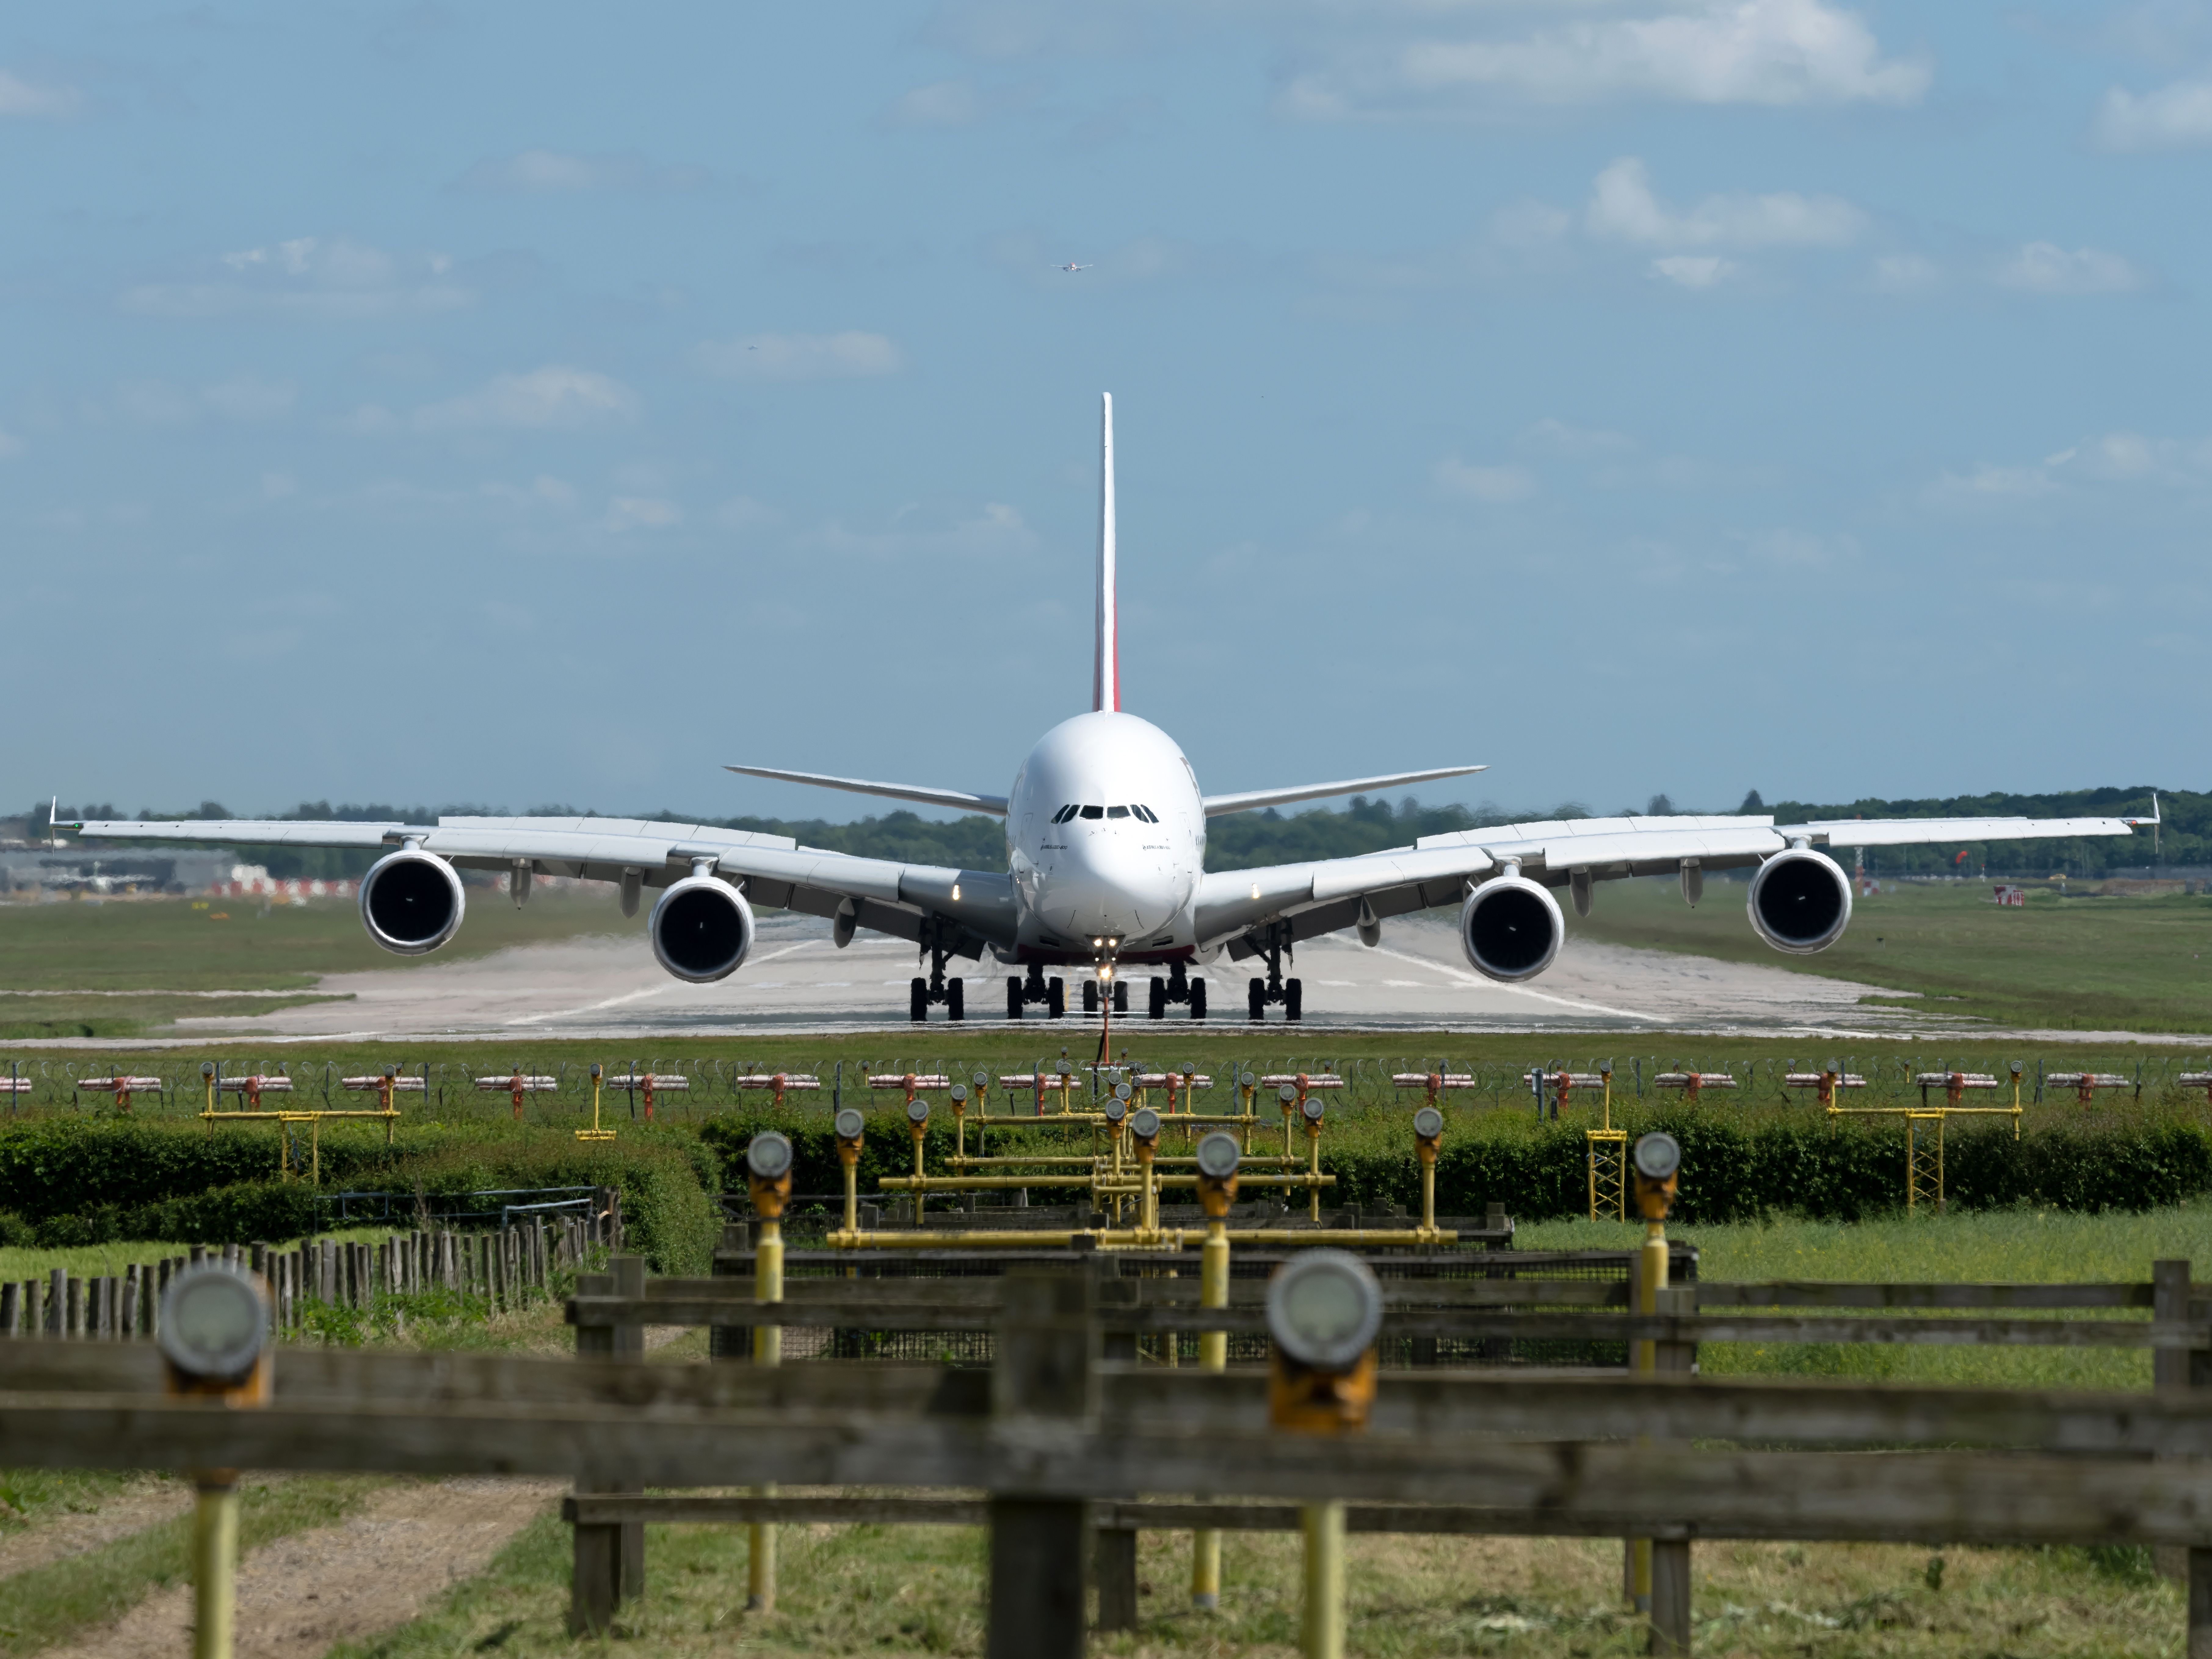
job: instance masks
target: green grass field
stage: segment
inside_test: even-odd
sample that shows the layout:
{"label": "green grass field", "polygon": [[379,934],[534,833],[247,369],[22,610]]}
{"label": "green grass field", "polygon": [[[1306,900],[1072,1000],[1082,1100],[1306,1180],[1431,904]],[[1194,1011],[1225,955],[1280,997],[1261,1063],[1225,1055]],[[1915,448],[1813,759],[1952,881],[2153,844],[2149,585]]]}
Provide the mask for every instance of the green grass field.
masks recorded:
{"label": "green grass field", "polygon": [[1695,910],[1685,905],[1673,880],[1607,883],[1597,890],[1590,918],[1568,920],[1571,933],[1606,943],[1683,952],[1860,981],[1917,994],[1908,1005],[1947,999],[1930,1012],[1948,1019],[2065,1030],[2212,1031],[2212,895],[2102,896],[2033,889],[2024,908],[1996,906],[1989,883],[1898,885],[1855,902],[1852,922],[1839,943],[1814,957],[1792,957],[1769,949],[1752,931],[1745,913],[1746,883],[1712,881]]}
{"label": "green grass field", "polygon": [[471,888],[466,921],[453,942],[431,958],[404,958],[382,951],[367,937],[354,901],[323,898],[298,904],[251,899],[146,898],[0,903],[0,1039],[58,1036],[134,1036],[184,1016],[249,1015],[317,998],[179,998],[161,992],[287,991],[310,994],[321,975],[378,969],[403,971],[419,963],[484,955],[510,946],[586,934],[640,933],[644,919],[622,917],[611,892],[541,891],[520,911],[498,892]]}

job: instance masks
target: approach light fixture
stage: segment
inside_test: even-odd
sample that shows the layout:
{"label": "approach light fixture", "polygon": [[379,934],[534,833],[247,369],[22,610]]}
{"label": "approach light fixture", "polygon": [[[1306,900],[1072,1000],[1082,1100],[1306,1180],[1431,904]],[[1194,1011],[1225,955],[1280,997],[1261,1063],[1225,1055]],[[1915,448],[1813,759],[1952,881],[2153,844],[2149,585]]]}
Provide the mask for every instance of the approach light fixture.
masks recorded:
{"label": "approach light fixture", "polygon": [[1195,1151],[1196,1164],[1200,1176],[1217,1182],[1226,1181],[1237,1173],[1241,1159],[1241,1151],[1235,1137],[1224,1132],[1216,1131],[1208,1133],[1200,1139]]}
{"label": "approach light fixture", "polygon": [[1271,1419],[1279,1428],[1313,1433],[1337,1433],[1364,1427],[1371,1407],[1376,1374],[1373,1346],[1383,1312],[1382,1291],[1374,1273],[1357,1257],[1340,1249],[1313,1249],[1297,1254],[1279,1268],[1269,1283],[1266,1319],[1273,1346],[1269,1388]]}
{"label": "approach light fixture", "polygon": [[1424,1106],[1415,1112],[1413,1121],[1413,1131],[1418,1139],[1432,1150],[1443,1131],[1444,1122],[1441,1111],[1433,1106]]}
{"label": "approach light fixture", "polygon": [[1147,1107],[1135,1110],[1128,1119],[1129,1132],[1141,1147],[1148,1149],[1155,1143],[1160,1132],[1161,1124],[1159,1115],[1153,1109]]}
{"label": "approach light fixture", "polygon": [[234,1264],[214,1260],[187,1267],[172,1279],[161,1301],[158,1346],[173,1370],[173,1386],[184,1392],[228,1392],[249,1383],[265,1354],[270,1336],[270,1304],[259,1276]]}

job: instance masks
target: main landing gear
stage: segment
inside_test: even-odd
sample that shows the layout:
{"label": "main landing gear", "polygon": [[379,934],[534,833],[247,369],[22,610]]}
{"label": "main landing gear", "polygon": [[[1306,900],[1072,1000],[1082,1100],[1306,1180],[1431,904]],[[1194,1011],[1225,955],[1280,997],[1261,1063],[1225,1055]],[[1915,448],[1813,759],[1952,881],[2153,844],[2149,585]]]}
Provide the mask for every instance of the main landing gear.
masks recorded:
{"label": "main landing gear", "polygon": [[[1095,1014],[1100,1011],[1100,984],[1095,980],[1083,981],[1083,1008],[1085,1014]],[[1112,983],[1112,1010],[1117,1013],[1127,1013],[1129,1006],[1128,986],[1127,980],[1116,979]]]}
{"label": "main landing gear", "polygon": [[1157,975],[1150,978],[1149,1017],[1154,1020],[1164,1019],[1169,1004],[1188,1004],[1192,1020],[1202,1021],[1206,1016],[1206,987],[1204,979],[1187,977],[1186,964],[1179,961],[1170,963],[1169,975],[1164,979]]}
{"label": "main landing gear", "polygon": [[1281,1003],[1287,1022],[1302,1022],[1302,981],[1297,978],[1283,979],[1281,969],[1288,945],[1285,931],[1279,922],[1270,927],[1264,948],[1270,966],[1266,978],[1252,977],[1249,984],[1249,1018],[1255,1023],[1264,1020],[1266,1006],[1270,1002]]}
{"label": "main landing gear", "polygon": [[909,991],[910,1020],[916,1023],[926,1022],[931,1004],[943,1004],[949,1021],[964,1021],[964,981],[959,977],[946,978],[944,968],[951,953],[934,928],[925,933],[921,944],[930,957],[931,968],[927,979],[917,975],[911,980]]}
{"label": "main landing gear", "polygon": [[1066,1014],[1065,980],[1056,976],[1046,981],[1038,964],[1030,963],[1025,977],[1009,976],[1007,980],[1007,1017],[1013,1021],[1023,1018],[1025,1004],[1043,1003],[1048,1018],[1061,1018]]}

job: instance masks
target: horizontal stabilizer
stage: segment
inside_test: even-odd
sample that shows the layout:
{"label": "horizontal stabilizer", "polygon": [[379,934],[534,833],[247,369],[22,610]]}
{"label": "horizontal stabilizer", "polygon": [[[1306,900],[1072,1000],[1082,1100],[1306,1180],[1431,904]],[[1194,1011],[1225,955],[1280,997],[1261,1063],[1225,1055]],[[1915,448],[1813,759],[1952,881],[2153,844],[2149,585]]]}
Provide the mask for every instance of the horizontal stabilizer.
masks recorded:
{"label": "horizontal stabilizer", "polygon": [[1206,816],[1211,817],[1334,796],[1369,793],[1486,770],[1486,765],[1461,766],[1377,776],[1290,788],[1205,797],[1204,807]]}
{"label": "horizontal stabilizer", "polygon": [[947,789],[939,789],[757,767],[730,765],[725,769],[738,774],[767,779],[817,786],[1004,817],[1007,811],[1006,798]]}

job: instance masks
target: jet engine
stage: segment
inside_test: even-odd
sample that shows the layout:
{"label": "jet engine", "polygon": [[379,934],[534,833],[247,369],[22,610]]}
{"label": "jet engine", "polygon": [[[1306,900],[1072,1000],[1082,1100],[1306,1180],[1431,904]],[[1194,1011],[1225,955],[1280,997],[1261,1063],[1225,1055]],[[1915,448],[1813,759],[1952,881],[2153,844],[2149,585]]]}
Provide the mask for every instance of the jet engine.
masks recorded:
{"label": "jet engine", "polygon": [[1477,887],[1467,898],[1460,921],[1461,939],[1468,962],[1477,971],[1495,981],[1513,982],[1533,978],[1553,962],[1565,933],[1560,908],[1546,888],[1516,873],[1498,877]]}
{"label": "jet engine", "polygon": [[732,885],[714,877],[695,875],[673,884],[664,891],[650,915],[648,930],[654,954],[663,969],[679,979],[697,984],[725,979],[743,963],[755,942],[755,919],[746,899]]}
{"label": "jet engine", "polygon": [[1806,848],[1794,848],[1772,855],[1759,868],[1748,884],[1747,913],[1753,927],[1765,941],[1778,951],[1795,954],[1813,954],[1831,946],[1844,933],[1851,914],[1850,878],[1831,858]]}
{"label": "jet engine", "polygon": [[444,859],[410,847],[381,858],[363,877],[359,889],[359,905],[364,926],[374,941],[387,951],[407,956],[428,954],[448,941],[460,927],[465,910],[464,890],[457,873]]}

